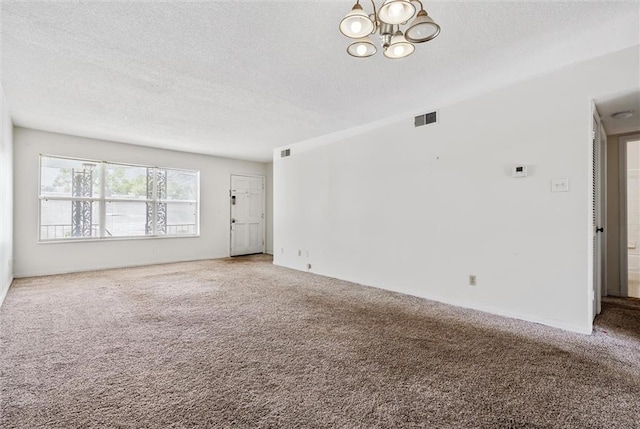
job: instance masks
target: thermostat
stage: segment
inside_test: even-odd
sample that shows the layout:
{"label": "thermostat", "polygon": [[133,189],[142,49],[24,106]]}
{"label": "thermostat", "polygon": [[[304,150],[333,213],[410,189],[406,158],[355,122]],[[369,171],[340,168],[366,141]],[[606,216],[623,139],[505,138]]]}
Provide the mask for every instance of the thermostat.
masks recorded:
{"label": "thermostat", "polygon": [[525,165],[516,165],[512,167],[512,177],[516,178],[525,177],[527,176],[527,166]]}

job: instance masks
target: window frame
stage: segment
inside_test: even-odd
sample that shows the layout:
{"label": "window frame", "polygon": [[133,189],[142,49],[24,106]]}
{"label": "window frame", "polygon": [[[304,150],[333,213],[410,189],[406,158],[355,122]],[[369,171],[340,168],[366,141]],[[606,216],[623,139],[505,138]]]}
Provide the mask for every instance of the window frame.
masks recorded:
{"label": "window frame", "polygon": [[[173,238],[195,238],[200,237],[200,171],[180,168],[164,167],[81,158],[57,155],[44,154],[40,153],[39,158],[38,181],[38,226],[37,236],[39,244],[97,241],[139,240]],[[56,201],[89,201],[97,203],[99,216],[98,225],[99,236],[58,238],[47,239],[42,237],[42,202],[47,200]],[[42,195],[42,171],[44,158],[49,158],[92,163],[100,166],[99,197],[53,196]],[[153,234],[137,235],[124,235],[112,236],[107,234],[106,224],[107,202],[135,202],[152,204]],[[136,199],[106,197],[106,185],[107,167],[111,165],[128,167],[153,169],[153,185],[152,198]],[[158,222],[157,216],[158,205],[164,203],[184,203],[195,204],[195,213],[194,234],[163,234],[157,232]],[[171,200],[158,198],[158,170],[185,172],[195,176],[196,183],[195,200]]]}

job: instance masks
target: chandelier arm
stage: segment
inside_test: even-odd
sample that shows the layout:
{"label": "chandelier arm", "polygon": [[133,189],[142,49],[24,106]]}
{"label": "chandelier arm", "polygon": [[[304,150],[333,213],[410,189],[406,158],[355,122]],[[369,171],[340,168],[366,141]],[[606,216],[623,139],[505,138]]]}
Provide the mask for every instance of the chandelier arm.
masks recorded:
{"label": "chandelier arm", "polygon": [[[374,0],[370,0],[372,5],[373,10],[374,22],[374,27],[371,33],[371,34],[375,34],[375,33],[379,28],[379,20],[378,18],[376,6]],[[360,1],[358,0],[357,0],[358,2]]]}
{"label": "chandelier arm", "polygon": [[374,0],[370,0],[373,8],[373,12],[376,23],[377,23],[378,19],[377,11],[376,6]]}
{"label": "chandelier arm", "polygon": [[421,10],[424,10],[424,8],[423,4],[421,0],[408,0],[411,2],[416,2],[420,4],[420,6]]}

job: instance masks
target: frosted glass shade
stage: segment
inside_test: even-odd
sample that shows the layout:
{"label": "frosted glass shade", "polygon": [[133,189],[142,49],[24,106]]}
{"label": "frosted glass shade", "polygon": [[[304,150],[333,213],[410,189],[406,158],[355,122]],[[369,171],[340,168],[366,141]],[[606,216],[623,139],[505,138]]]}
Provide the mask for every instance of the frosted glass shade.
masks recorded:
{"label": "frosted glass shade", "polygon": [[421,10],[417,15],[415,20],[411,23],[405,32],[405,36],[408,41],[415,43],[422,43],[434,39],[440,32],[440,26],[434,22],[432,18],[428,16],[427,11]]}
{"label": "frosted glass shade", "polygon": [[407,41],[401,31],[397,31],[391,39],[390,44],[384,51],[384,56],[391,59],[397,59],[406,57],[412,54],[415,50],[415,46]]}
{"label": "frosted glass shade", "polygon": [[350,12],[344,17],[339,26],[341,33],[350,38],[357,39],[368,36],[373,32],[374,24],[364,11],[360,5],[356,4]]}
{"label": "frosted glass shade", "polygon": [[377,50],[370,37],[366,37],[359,39],[352,43],[347,47],[347,52],[351,55],[358,58],[364,58],[369,57],[375,54]]}
{"label": "frosted glass shade", "polygon": [[406,22],[413,17],[416,11],[414,6],[411,2],[404,0],[386,0],[378,12],[378,16],[382,22],[390,24],[400,24]]}

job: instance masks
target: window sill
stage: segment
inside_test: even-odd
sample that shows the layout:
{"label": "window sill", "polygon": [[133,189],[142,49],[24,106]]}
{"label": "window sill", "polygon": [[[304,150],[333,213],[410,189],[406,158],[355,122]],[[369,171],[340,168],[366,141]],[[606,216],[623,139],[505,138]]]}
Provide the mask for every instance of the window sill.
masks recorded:
{"label": "window sill", "polygon": [[68,243],[91,242],[99,242],[122,241],[140,240],[140,241],[160,239],[161,240],[167,239],[186,238],[199,238],[201,234],[197,234],[193,235],[174,235],[152,236],[121,237],[90,238],[82,238],[51,240],[38,240],[37,244],[55,244]]}

